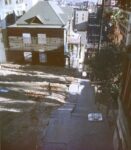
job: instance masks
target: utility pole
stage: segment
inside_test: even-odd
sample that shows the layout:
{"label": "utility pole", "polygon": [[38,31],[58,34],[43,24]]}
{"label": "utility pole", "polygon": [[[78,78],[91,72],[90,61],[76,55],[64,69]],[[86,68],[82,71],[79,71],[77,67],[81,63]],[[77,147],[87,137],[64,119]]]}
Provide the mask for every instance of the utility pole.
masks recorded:
{"label": "utility pole", "polygon": [[103,23],[103,16],[104,8],[105,0],[102,0],[101,10],[100,19],[100,29],[99,38],[98,47],[98,51],[100,51],[102,41],[102,37]]}

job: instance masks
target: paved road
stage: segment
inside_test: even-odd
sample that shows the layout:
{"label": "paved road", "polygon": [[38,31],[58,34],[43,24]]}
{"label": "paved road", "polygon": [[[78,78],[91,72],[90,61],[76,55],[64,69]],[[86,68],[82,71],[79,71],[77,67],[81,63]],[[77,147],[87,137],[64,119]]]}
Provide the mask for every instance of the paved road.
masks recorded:
{"label": "paved road", "polygon": [[112,145],[112,138],[108,124],[105,117],[103,115],[103,120],[101,121],[89,121],[88,118],[88,114],[94,112],[98,112],[94,102],[94,90],[89,81],[80,79],[78,83],[73,83],[69,88],[70,94],[68,103],[52,113],[50,120],[49,125],[46,131],[45,141],[44,139],[43,144],[39,149],[42,150],[113,150]]}

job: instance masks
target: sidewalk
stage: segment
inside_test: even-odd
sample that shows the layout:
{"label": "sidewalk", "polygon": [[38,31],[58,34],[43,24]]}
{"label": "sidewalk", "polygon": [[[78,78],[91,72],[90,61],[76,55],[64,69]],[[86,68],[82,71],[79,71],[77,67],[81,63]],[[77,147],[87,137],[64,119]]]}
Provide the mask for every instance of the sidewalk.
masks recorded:
{"label": "sidewalk", "polygon": [[113,150],[112,145],[112,139],[109,127],[105,117],[103,115],[103,120],[101,121],[89,121],[88,118],[88,114],[91,113],[98,112],[98,111],[95,105],[94,98],[94,90],[89,81],[80,79],[77,83],[73,83],[69,88],[69,90],[70,94],[68,103],[58,109],[52,113],[45,135],[45,138],[43,142],[43,146],[42,144],[40,148],[37,149],[44,150]]}

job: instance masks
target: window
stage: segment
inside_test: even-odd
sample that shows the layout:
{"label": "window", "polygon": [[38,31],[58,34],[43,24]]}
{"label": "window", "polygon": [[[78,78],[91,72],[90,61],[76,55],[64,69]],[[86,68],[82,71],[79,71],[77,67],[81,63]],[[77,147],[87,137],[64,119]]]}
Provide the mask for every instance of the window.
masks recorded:
{"label": "window", "polygon": [[46,44],[46,34],[38,34],[38,44]]}
{"label": "window", "polygon": [[7,0],[5,0],[5,4],[7,5],[8,4]]}
{"label": "window", "polygon": [[23,36],[23,43],[26,44],[31,44],[31,34],[29,33],[23,33],[22,38]]}
{"label": "window", "polygon": [[17,16],[22,16],[24,14],[23,11],[17,11]]}
{"label": "window", "polygon": [[78,17],[77,15],[75,23],[78,24],[79,23],[78,18]]}
{"label": "window", "polygon": [[82,14],[82,21],[84,21],[84,14]]}
{"label": "window", "polygon": [[26,62],[32,62],[32,53],[30,52],[24,52],[24,58]]}
{"label": "window", "polygon": [[39,59],[40,63],[46,63],[47,61],[47,55],[43,53],[39,53]]}
{"label": "window", "polygon": [[16,4],[24,3],[23,2],[23,0],[16,0]]}
{"label": "window", "polygon": [[17,11],[17,15],[19,16],[19,11]]}
{"label": "window", "polygon": [[11,0],[5,0],[5,4],[7,5],[11,4]]}

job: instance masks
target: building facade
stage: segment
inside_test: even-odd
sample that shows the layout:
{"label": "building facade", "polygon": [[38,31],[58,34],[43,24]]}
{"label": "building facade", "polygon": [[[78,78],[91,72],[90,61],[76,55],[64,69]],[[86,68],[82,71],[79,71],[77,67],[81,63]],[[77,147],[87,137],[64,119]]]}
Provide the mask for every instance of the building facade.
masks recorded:
{"label": "building facade", "polygon": [[88,44],[91,43],[94,45],[98,44],[99,40],[100,32],[100,23],[97,16],[97,13],[89,13],[89,16],[87,30],[87,38]]}
{"label": "building facade", "polygon": [[64,66],[65,62],[65,51],[67,51],[66,47],[68,30],[73,16],[73,12],[72,8],[67,8],[59,7],[55,2],[51,1],[40,1],[26,13],[13,25],[7,27],[7,29],[3,31],[4,33],[4,37],[5,47],[6,51],[7,61],[11,62],[22,63],[29,63],[36,64],[51,65]]}
{"label": "building facade", "polygon": [[74,16],[75,14],[74,19],[74,29],[77,29],[79,31],[86,31],[87,29],[88,15],[88,10],[86,9],[77,9],[79,8],[75,9],[74,14],[75,12]]}

